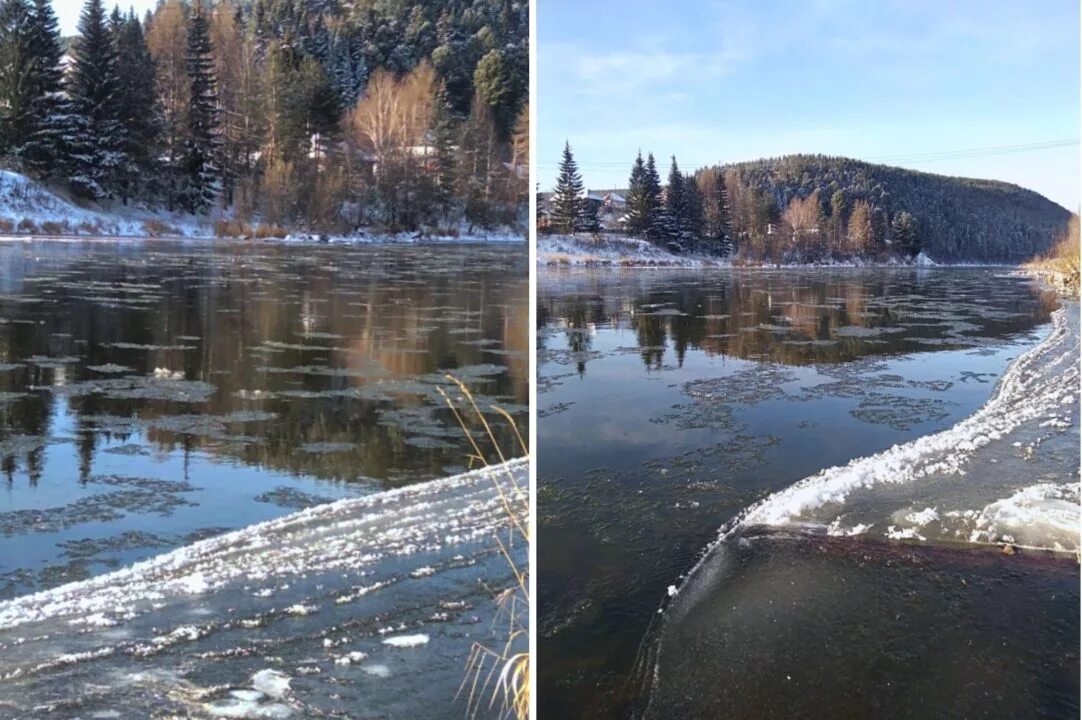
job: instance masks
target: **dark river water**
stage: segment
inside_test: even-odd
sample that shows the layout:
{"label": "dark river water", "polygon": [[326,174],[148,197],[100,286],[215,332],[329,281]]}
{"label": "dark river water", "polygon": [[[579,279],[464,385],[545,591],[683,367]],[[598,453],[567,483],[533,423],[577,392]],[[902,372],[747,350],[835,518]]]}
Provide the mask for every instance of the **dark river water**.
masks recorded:
{"label": "dark river water", "polygon": [[[453,710],[472,641],[501,645],[494,594],[513,581],[495,538],[507,525],[497,483],[526,487],[526,464],[444,485],[420,484],[477,467],[473,447],[440,390],[461,410],[487,463],[499,455],[451,375],[469,388],[507,458],[521,455],[516,433],[493,406],[509,411],[525,437],[528,427],[528,257],[524,244],[356,247],[219,244],[29,242],[0,245],[0,717],[184,717],[444,716]],[[510,550],[516,562],[525,563],[525,546]],[[425,689],[406,693],[424,676]]]}
{"label": "dark river water", "polygon": [[538,284],[539,664],[542,717],[928,717],[969,717],[1078,716],[1078,307],[1055,312],[1059,302],[1027,280],[998,269],[815,270],[769,271],[692,270],[635,272],[541,271]]}

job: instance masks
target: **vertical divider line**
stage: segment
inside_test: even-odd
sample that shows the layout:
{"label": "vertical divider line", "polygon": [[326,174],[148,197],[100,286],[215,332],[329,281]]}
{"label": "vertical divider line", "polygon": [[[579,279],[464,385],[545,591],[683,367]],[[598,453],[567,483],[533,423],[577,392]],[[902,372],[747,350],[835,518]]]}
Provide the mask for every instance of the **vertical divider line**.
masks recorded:
{"label": "vertical divider line", "polygon": [[537,633],[538,598],[537,587],[538,578],[537,487],[538,428],[537,409],[537,256],[536,223],[538,173],[536,164],[538,116],[537,87],[537,0],[529,0],[529,80],[528,84],[529,118],[528,218],[529,298],[528,326],[529,430],[529,453],[531,458],[528,472],[529,504],[529,533],[530,541],[528,551],[529,595],[529,642],[530,664],[529,714],[531,718],[538,718],[537,683],[538,674]]}

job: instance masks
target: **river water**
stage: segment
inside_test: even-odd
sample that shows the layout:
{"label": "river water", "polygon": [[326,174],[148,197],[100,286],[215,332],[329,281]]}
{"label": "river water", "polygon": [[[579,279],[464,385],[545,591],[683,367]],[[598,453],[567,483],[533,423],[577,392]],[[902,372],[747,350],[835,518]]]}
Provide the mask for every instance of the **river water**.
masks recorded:
{"label": "river water", "polygon": [[543,272],[539,284],[539,503],[541,703],[545,717],[672,717],[921,717],[936,702],[946,717],[1078,714],[1078,628],[1078,326],[1076,305],[1054,315],[1058,302],[1031,282],[997,269],[779,270],[775,271]]}
{"label": "river water", "polygon": [[[521,454],[515,432],[493,406],[508,410],[525,435],[528,419],[527,255],[523,246],[304,246],[146,242],[42,242],[0,245],[0,602],[0,717],[113,717],[119,709],[213,717],[245,712],[271,717],[320,713],[379,718],[391,706],[419,717],[443,717],[454,702],[472,641],[503,642],[492,632],[496,592],[513,578],[498,550],[497,533],[505,525],[493,475],[431,488],[423,483],[477,467],[473,447],[440,390],[461,410],[488,463],[500,456],[452,377],[468,386],[507,458]],[[312,520],[297,511],[320,512],[336,499],[353,503]],[[425,692],[406,693],[418,677],[426,677]],[[514,470],[514,484],[525,484],[525,465]]]}

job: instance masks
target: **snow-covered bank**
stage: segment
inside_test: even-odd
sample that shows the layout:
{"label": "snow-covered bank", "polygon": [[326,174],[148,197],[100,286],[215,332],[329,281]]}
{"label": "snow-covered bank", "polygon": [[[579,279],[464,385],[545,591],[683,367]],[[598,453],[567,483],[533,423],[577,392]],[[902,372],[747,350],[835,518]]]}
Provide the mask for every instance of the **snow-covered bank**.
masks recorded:
{"label": "snow-covered bank", "polygon": [[[497,606],[491,594],[514,581],[496,542],[499,534],[518,562],[525,562],[525,547],[507,538],[509,522],[500,495],[526,486],[528,460],[521,459],[499,466],[360,498],[331,503],[190,545],[121,570],[0,604],[0,717],[93,716],[121,709],[140,717],[150,708],[163,714],[256,717],[355,716],[357,708],[378,707],[398,717],[443,717],[454,712],[455,695],[472,642],[503,644],[493,623]],[[414,678],[424,675],[425,688],[418,688]]]}
{"label": "snow-covered bank", "polygon": [[202,216],[123,205],[118,202],[84,207],[64,195],[17,173],[0,170],[0,242],[39,239],[100,239],[113,241],[152,238],[175,239],[227,239],[290,243],[326,242],[335,244],[517,242],[525,242],[527,235],[523,229],[502,227],[489,230],[471,228],[467,225],[431,232],[391,233],[363,230],[348,234],[324,234],[265,227],[237,222],[216,215]]}
{"label": "snow-covered bank", "polygon": [[690,255],[675,255],[645,240],[616,235],[539,235],[537,242],[537,256],[539,264],[553,266],[616,267],[705,267],[728,266],[728,262],[721,259]]}
{"label": "snow-covered bank", "polygon": [[[988,402],[972,415],[951,428],[815,474],[750,506],[722,529],[714,548],[747,529],[758,526],[818,529],[832,535],[859,535],[891,539],[976,544],[1007,544],[1073,554],[1080,551],[1077,455],[1077,437],[1079,418],[1079,323],[1076,306],[1056,310],[1048,337],[1011,363]],[[691,575],[708,562],[709,550]]]}
{"label": "snow-covered bank", "polygon": [[[775,269],[817,267],[839,268],[854,267],[931,267],[941,265],[923,252],[909,260],[893,257],[880,261],[872,261],[857,257],[842,259],[827,259],[813,263],[789,263],[767,262],[753,263],[740,258],[734,263],[731,259],[691,254],[675,254],[644,239],[609,234],[593,235],[580,234],[576,235],[538,235],[538,264],[545,266],[610,267],[633,268],[685,267],[758,267]],[[986,266],[981,264],[965,265],[950,266]]]}
{"label": "snow-covered bank", "polygon": [[154,211],[120,205],[93,209],[81,207],[69,199],[22,175],[8,171],[0,171],[0,232],[28,236],[153,237],[160,236],[183,237],[209,237],[213,235],[213,222],[206,218],[160,210]]}

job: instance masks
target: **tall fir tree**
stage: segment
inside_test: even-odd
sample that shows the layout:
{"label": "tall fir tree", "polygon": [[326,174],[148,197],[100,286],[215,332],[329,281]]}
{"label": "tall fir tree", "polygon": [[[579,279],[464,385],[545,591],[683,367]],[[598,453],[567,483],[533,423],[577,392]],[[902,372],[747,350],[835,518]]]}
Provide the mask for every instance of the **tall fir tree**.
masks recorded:
{"label": "tall fir tree", "polygon": [[187,133],[183,166],[185,177],[184,203],[191,212],[202,213],[209,209],[217,200],[221,191],[221,172],[218,155],[221,144],[219,111],[214,57],[209,35],[208,20],[198,2],[193,8],[189,21],[187,39],[187,71],[190,84],[190,103],[187,114]]}
{"label": "tall fir tree", "polygon": [[713,175],[714,190],[711,235],[716,253],[724,257],[731,255],[734,249],[732,235],[732,220],[726,184],[724,174],[720,168],[715,168]]}
{"label": "tall fir tree", "polygon": [[127,166],[126,142],[119,103],[116,49],[106,19],[101,0],[87,0],[79,22],[79,35],[73,46],[74,59],[68,78],[67,89],[71,104],[71,122],[64,142],[68,150],[68,180],[76,194],[98,199],[115,194],[118,177]]}
{"label": "tall fir tree", "polygon": [[633,163],[629,179],[627,194],[625,199],[627,211],[626,229],[630,234],[640,236],[646,234],[649,227],[650,213],[651,208],[646,176],[647,170],[640,151]]}
{"label": "tall fir tree", "polygon": [[646,231],[648,239],[657,242],[663,242],[667,237],[669,227],[668,218],[662,198],[662,188],[660,178],[655,159],[652,153],[648,153],[645,169],[644,179],[645,183],[645,194],[647,202],[647,226]]}
{"label": "tall fir tree", "polygon": [[146,42],[141,24],[132,11],[125,17],[114,11],[112,23],[117,51],[118,101],[128,163],[118,179],[120,195],[125,201],[155,177],[158,142],[162,127],[155,86],[155,66]]}
{"label": "tall fir tree", "polygon": [[456,123],[449,107],[445,89],[441,85],[436,94],[430,132],[434,149],[436,168],[436,181],[435,192],[440,211],[445,221],[450,211],[457,180],[456,154],[455,145],[457,130]]}
{"label": "tall fir tree", "polygon": [[914,216],[906,211],[896,213],[892,222],[892,238],[899,250],[911,256],[916,256],[920,251],[921,247],[918,222]]}
{"label": "tall fir tree", "polygon": [[12,150],[29,174],[42,179],[60,175],[63,171],[66,154],[64,139],[70,125],[70,106],[62,86],[63,74],[61,66],[62,51],[58,23],[49,0],[34,0],[27,40],[34,56],[34,68],[31,103],[29,109],[29,126],[24,136]]}
{"label": "tall fir tree", "polygon": [[687,244],[691,238],[687,230],[689,222],[687,192],[685,186],[686,179],[680,171],[675,157],[673,155],[665,195],[665,214],[664,239],[670,242]]}
{"label": "tall fir tree", "polygon": [[689,175],[684,178],[683,186],[685,195],[685,212],[681,225],[681,232],[688,247],[699,251],[703,250],[703,232],[705,212],[704,198],[700,187],[694,175]]}
{"label": "tall fir tree", "polygon": [[560,232],[573,233],[581,223],[584,186],[571,150],[569,143],[565,142],[564,148],[555,190],[552,202],[552,218],[553,226]]}
{"label": "tall fir tree", "polygon": [[30,129],[32,99],[34,94],[35,76],[36,69],[34,51],[29,42],[32,12],[27,0],[0,0],[0,152],[8,153],[27,135]]}

